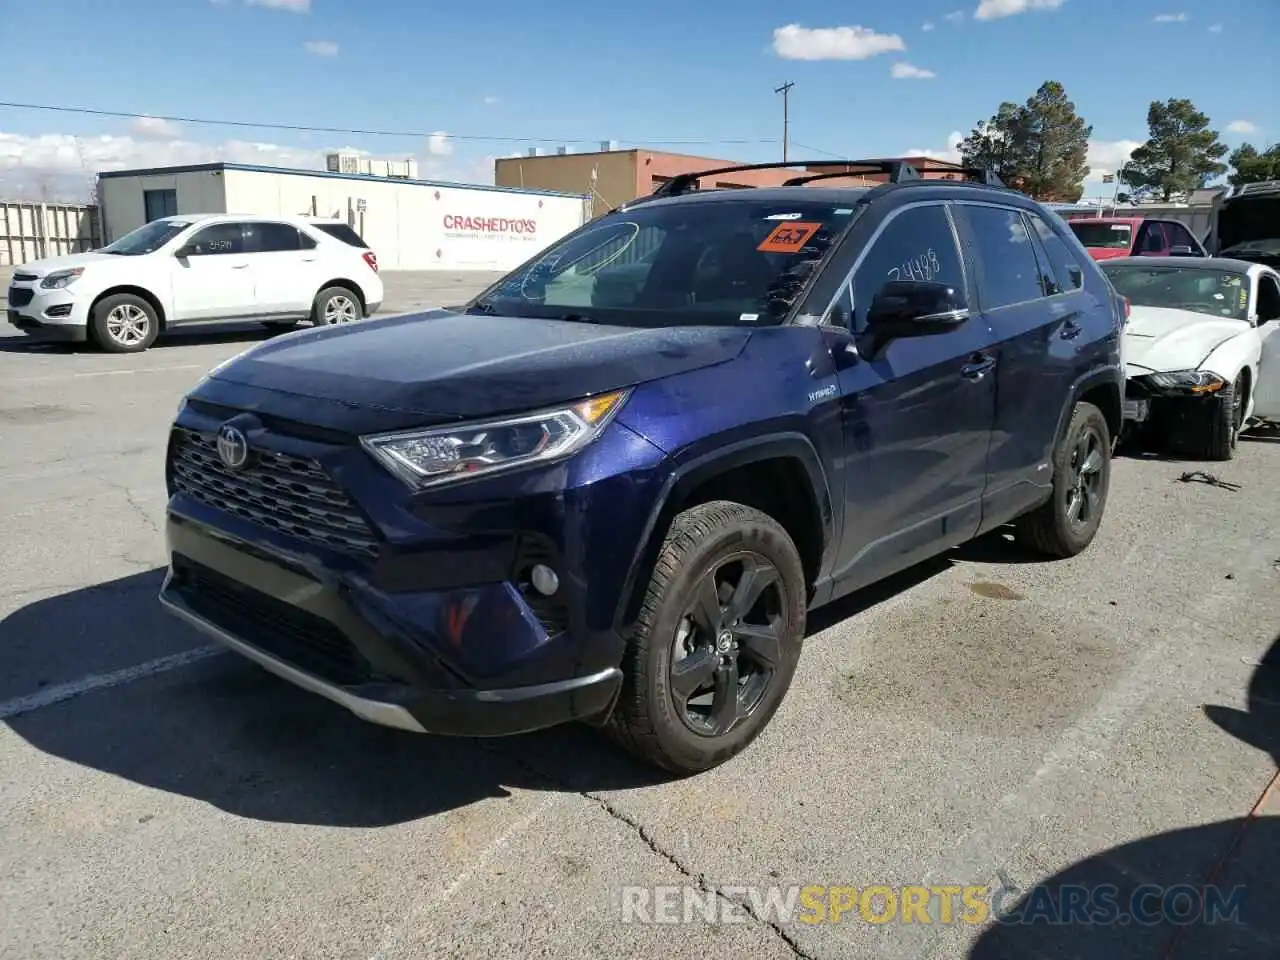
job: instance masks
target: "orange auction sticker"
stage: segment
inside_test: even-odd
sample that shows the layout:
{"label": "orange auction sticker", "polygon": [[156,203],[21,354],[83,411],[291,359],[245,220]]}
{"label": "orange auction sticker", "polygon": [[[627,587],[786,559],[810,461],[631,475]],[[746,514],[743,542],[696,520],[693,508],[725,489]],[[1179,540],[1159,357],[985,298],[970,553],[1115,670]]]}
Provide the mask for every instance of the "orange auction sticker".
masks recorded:
{"label": "orange auction sticker", "polygon": [[794,253],[800,251],[804,245],[821,227],[821,223],[803,222],[789,222],[780,224],[761,242],[757,249],[761,252],[784,253]]}

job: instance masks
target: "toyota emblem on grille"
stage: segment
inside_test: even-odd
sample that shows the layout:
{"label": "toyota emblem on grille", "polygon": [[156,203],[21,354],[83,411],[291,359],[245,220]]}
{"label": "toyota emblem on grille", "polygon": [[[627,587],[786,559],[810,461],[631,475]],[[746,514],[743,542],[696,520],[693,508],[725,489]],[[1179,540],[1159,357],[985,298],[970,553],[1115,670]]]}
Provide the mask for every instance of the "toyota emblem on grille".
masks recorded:
{"label": "toyota emblem on grille", "polygon": [[238,470],[244,467],[248,460],[249,451],[247,439],[242,431],[230,424],[224,424],[218,431],[216,441],[216,449],[221,460],[229,469]]}

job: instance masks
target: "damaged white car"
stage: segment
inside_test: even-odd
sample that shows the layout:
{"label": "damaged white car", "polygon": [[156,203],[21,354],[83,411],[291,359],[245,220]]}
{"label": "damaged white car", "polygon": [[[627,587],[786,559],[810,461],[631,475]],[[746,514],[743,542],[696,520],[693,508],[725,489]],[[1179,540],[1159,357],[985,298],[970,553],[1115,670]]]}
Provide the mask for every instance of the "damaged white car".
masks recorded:
{"label": "damaged white car", "polygon": [[1118,293],[1130,302],[1130,315],[1124,328],[1123,353],[1127,377],[1125,419],[1167,443],[1206,459],[1229,460],[1235,455],[1239,434],[1254,420],[1280,420],[1280,273],[1264,264],[1222,258],[1138,257],[1118,259],[1100,264]]}

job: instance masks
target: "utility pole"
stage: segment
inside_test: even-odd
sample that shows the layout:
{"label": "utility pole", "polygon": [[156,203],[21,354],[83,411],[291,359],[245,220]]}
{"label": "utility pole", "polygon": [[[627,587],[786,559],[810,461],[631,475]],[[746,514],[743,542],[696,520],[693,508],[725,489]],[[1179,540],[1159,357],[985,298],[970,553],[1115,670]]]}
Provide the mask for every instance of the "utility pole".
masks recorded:
{"label": "utility pole", "polygon": [[784,164],[788,159],[789,123],[789,92],[794,86],[793,82],[788,81],[773,91],[776,93],[781,93],[783,98],[783,148],[782,157]]}

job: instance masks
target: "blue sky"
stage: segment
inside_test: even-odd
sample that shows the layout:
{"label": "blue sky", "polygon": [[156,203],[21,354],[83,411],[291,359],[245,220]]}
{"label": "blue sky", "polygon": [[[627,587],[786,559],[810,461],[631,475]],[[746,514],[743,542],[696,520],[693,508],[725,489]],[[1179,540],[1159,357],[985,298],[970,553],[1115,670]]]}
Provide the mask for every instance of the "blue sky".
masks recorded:
{"label": "blue sky", "polygon": [[1145,137],[1145,112],[1150,100],[1187,96],[1210,115],[1227,144],[1280,140],[1280,72],[1273,49],[1280,32],[1280,1],[1265,0],[917,0],[911,4],[816,0],[801,5],[749,0],[703,4],[657,0],[639,6],[570,0],[487,0],[473,5],[427,0],[41,0],[40,21],[75,26],[46,35],[52,56],[30,56],[6,77],[7,101],[90,107],[132,113],[417,132],[415,137],[383,137],[160,123],[0,108],[0,182],[35,171],[214,158],[303,163],[322,149],[350,145],[384,156],[418,155],[432,174],[483,180],[493,157],[521,151],[536,138],[591,148],[605,138],[751,162],[780,155],[781,99],[772,88],[791,80],[792,156],[883,156],[914,150],[940,154],[1005,100],[1024,100],[1047,78],[1061,81],[1094,131],[1093,161],[1101,171]]}

